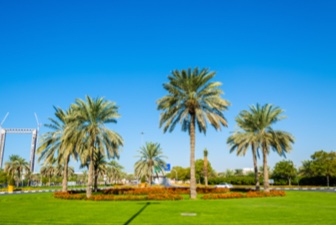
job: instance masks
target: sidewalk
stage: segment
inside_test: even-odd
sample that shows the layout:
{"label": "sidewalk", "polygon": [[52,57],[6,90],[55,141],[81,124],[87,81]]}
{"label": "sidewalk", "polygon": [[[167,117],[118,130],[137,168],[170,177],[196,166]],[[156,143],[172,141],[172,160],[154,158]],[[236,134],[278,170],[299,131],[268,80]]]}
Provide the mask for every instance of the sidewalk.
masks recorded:
{"label": "sidewalk", "polygon": [[[22,194],[39,193],[50,193],[60,191],[63,189],[50,189],[48,190],[37,190],[21,191],[15,191],[11,193],[7,192],[0,192],[0,195],[5,195]],[[73,189],[68,189],[68,191],[86,191],[86,188],[71,188]],[[111,188],[112,187],[102,187],[104,188],[99,188],[99,190]]]}
{"label": "sidewalk", "polygon": [[272,188],[272,187],[269,189],[273,190],[277,190],[290,191],[288,190],[293,191],[311,191],[328,192],[336,192],[336,188],[335,187],[331,187],[327,188],[326,187],[320,188],[299,188],[301,187],[295,188]]}

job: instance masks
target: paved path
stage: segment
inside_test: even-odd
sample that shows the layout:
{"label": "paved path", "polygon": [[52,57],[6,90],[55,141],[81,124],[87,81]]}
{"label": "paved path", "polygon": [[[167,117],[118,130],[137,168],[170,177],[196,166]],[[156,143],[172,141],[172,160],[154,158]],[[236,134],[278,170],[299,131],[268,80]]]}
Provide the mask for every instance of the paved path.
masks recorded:
{"label": "paved path", "polygon": [[[275,190],[292,191],[305,191],[324,192],[336,192],[336,188],[302,188],[298,187],[300,188],[271,188],[271,190]],[[50,189],[48,190],[39,190],[21,191],[15,191],[12,193],[4,192],[0,192],[0,195],[9,195],[22,194],[41,193],[50,193],[58,191],[61,191],[61,189]],[[67,189],[70,191],[86,191],[86,189],[84,188],[77,188],[73,189]],[[107,187],[105,188],[99,188],[102,189],[107,189],[112,187]]]}
{"label": "paved path", "polygon": [[332,187],[328,188],[302,188],[298,187],[300,188],[270,188],[273,190],[279,190],[290,191],[288,190],[293,191],[309,191],[326,192],[336,192],[336,188],[330,188]]}
{"label": "paved path", "polygon": [[[50,189],[48,190],[37,190],[21,191],[15,191],[11,193],[7,192],[0,192],[0,195],[8,195],[23,194],[40,193],[50,193],[60,191],[63,189]],[[86,191],[86,188],[74,188],[72,189],[68,189],[68,191]],[[111,188],[112,187],[108,187],[104,188],[99,188],[100,190],[105,189]]]}

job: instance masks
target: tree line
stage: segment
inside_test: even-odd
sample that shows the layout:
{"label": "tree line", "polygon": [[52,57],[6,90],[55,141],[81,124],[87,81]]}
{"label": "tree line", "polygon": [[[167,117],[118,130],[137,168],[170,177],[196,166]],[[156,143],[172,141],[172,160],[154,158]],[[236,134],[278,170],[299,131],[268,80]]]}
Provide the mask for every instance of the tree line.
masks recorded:
{"label": "tree line", "polygon": [[[124,145],[122,137],[117,133],[107,128],[106,124],[116,124],[119,117],[118,108],[115,103],[103,98],[92,98],[88,96],[84,100],[78,99],[65,111],[55,106],[55,118],[49,118],[50,123],[45,125],[51,130],[42,136],[42,144],[38,147],[39,160],[46,164],[56,163],[63,166],[63,191],[67,191],[68,167],[70,159],[79,160],[82,166],[88,168],[87,197],[91,196],[93,190],[96,186],[96,181],[99,173],[97,161],[102,160],[119,159],[120,148]],[[168,77],[168,82],[163,84],[163,88],[168,93],[157,101],[157,110],[161,111],[159,126],[164,132],[172,132],[179,123],[183,132],[188,132],[190,145],[190,198],[195,200],[197,196],[196,189],[197,176],[195,168],[195,131],[205,134],[209,123],[216,131],[228,126],[224,113],[228,108],[231,102],[221,97],[224,93],[221,89],[221,82],[212,81],[216,73],[206,69],[190,68],[186,70],[174,70]],[[257,157],[261,151],[264,167],[264,191],[269,192],[267,164],[267,156],[272,150],[283,156],[291,150],[294,138],[290,133],[279,130],[273,130],[272,126],[284,118],[282,109],[270,104],[261,105],[257,104],[249,109],[242,111],[236,119],[239,129],[233,132],[227,141],[231,152],[236,151],[238,155],[244,155],[248,149],[252,149],[254,165],[257,161]],[[150,180],[155,171],[162,171],[164,166],[164,160],[158,160],[157,164],[148,158],[142,158],[147,154],[141,149],[141,158],[135,165],[135,173]],[[159,158],[163,159],[162,150],[151,151],[159,153]],[[255,176],[257,190],[259,188],[259,177]],[[144,149],[155,147],[154,142],[152,147],[146,145]],[[258,168],[255,166],[255,173],[258,174]],[[203,163],[207,163],[206,159]]]}

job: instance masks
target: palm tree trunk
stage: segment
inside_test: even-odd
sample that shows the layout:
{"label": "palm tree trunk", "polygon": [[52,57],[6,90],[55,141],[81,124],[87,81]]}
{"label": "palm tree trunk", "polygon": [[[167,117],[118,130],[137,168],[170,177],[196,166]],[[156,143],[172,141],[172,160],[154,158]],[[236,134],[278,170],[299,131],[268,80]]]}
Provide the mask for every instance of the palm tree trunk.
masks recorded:
{"label": "palm tree trunk", "polygon": [[327,187],[329,187],[329,175],[327,175]]}
{"label": "palm tree trunk", "polygon": [[69,157],[68,155],[64,164],[63,178],[62,185],[62,192],[67,192],[67,188],[68,176],[68,165],[70,157],[70,154]]}
{"label": "palm tree trunk", "polygon": [[191,114],[190,131],[190,198],[192,199],[196,199],[197,195],[196,188],[195,166],[195,115],[193,114]]}
{"label": "palm tree trunk", "polygon": [[93,151],[92,151],[90,159],[89,169],[88,176],[88,180],[86,192],[86,197],[89,198],[91,197],[92,193],[92,186],[93,176],[94,170],[93,172],[94,167],[93,162]]}
{"label": "palm tree trunk", "polygon": [[264,180],[264,190],[265,192],[269,192],[270,191],[269,188],[269,177],[268,173],[267,158],[267,154],[266,150],[267,151],[265,147],[263,149],[263,158]]}
{"label": "palm tree trunk", "polygon": [[98,180],[99,174],[98,176],[98,172],[97,169],[94,173],[94,192],[97,192],[98,190]]}
{"label": "palm tree trunk", "polygon": [[17,186],[19,187],[21,179],[21,176],[19,168],[17,171],[18,173],[18,182]]}
{"label": "palm tree trunk", "polygon": [[260,189],[259,173],[258,172],[257,157],[257,153],[255,148],[255,144],[253,142],[252,144],[252,148],[253,160],[254,170],[255,176],[256,190],[259,191]]}
{"label": "palm tree trunk", "polygon": [[205,186],[208,186],[208,170],[207,172],[208,162],[206,155],[204,158],[204,178]]}

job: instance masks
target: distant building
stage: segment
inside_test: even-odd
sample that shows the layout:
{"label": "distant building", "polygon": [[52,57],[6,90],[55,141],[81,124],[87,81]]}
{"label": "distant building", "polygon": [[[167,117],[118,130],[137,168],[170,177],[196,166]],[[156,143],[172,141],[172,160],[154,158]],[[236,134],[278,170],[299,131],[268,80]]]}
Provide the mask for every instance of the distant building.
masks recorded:
{"label": "distant building", "polygon": [[254,172],[254,169],[252,168],[243,168],[243,174],[246,175],[249,173]]}

